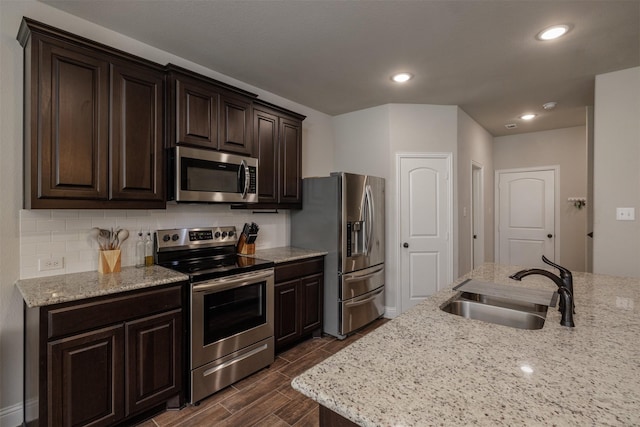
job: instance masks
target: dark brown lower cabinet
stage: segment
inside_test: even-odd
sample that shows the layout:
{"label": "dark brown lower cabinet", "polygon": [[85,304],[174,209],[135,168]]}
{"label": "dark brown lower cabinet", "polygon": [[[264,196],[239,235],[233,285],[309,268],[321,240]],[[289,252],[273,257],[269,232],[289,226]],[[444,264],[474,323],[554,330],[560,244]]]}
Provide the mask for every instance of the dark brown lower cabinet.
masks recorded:
{"label": "dark brown lower cabinet", "polygon": [[114,326],[54,341],[48,344],[48,360],[51,382],[46,399],[50,402],[51,411],[49,424],[56,426],[71,425],[109,425],[124,417],[124,402],[121,396],[124,384],[124,332],[122,326]]}
{"label": "dark brown lower cabinet", "polygon": [[275,348],[279,351],[311,335],[320,335],[322,327],[323,306],[324,262],[323,256],[301,261],[294,261],[276,265],[275,272],[275,291],[274,304],[275,318],[274,322]]}
{"label": "dark brown lower cabinet", "polygon": [[324,406],[320,404],[319,409],[319,427],[357,427],[358,425]]}
{"label": "dark brown lower cabinet", "polygon": [[175,362],[180,360],[180,353],[179,338],[181,331],[181,310],[174,310],[169,312],[125,323],[125,334],[127,343],[126,354],[126,370],[127,374],[126,389],[127,402],[126,407],[126,415],[133,414],[152,407],[158,403],[170,399],[176,392],[176,388],[180,384],[181,366]]}
{"label": "dark brown lower cabinet", "polygon": [[25,396],[26,406],[35,401],[38,409],[25,410],[26,425],[55,426],[108,426],[126,422],[147,411],[159,410],[171,406],[179,406],[181,402],[183,371],[183,336],[182,286],[141,291],[56,305],[26,309],[25,346]]}

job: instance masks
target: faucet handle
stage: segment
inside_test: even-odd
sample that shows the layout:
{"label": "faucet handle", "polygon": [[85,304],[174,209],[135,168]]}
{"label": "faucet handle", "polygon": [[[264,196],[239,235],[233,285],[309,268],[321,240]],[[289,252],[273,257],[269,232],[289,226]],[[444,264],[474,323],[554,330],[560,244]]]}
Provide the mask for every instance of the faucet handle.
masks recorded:
{"label": "faucet handle", "polygon": [[571,271],[551,261],[543,255],[542,256],[542,261],[546,264],[551,266],[557,268],[560,272],[561,277],[572,277],[572,275]]}

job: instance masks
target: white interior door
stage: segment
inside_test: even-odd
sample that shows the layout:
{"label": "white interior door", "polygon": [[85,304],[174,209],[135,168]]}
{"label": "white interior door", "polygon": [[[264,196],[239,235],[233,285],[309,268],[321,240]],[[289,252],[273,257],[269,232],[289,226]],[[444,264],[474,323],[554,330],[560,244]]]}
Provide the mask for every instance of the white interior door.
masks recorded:
{"label": "white interior door", "polygon": [[399,215],[400,257],[401,311],[404,311],[441,289],[452,281],[452,252],[451,235],[452,189],[450,177],[451,167],[451,154],[428,155],[400,155],[398,163],[399,183]]}
{"label": "white interior door", "polygon": [[530,266],[545,266],[540,257],[544,255],[551,260],[555,260],[556,232],[555,221],[556,211],[556,167],[540,170],[504,171],[497,171],[496,187],[497,237],[496,258],[499,264]]}
{"label": "white interior door", "polygon": [[472,268],[476,268],[484,263],[484,241],[485,237],[484,232],[484,199],[482,189],[483,178],[482,175],[482,167],[473,163],[472,168]]}

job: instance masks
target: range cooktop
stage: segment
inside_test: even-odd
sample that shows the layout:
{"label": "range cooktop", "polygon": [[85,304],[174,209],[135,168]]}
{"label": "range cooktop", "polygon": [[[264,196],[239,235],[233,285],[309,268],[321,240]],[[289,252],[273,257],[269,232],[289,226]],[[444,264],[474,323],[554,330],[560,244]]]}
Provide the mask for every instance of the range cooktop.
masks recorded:
{"label": "range cooktop", "polygon": [[155,233],[156,263],[161,266],[175,270],[190,276],[192,282],[207,280],[273,267],[274,262],[236,254],[237,234],[235,227],[228,227],[194,228],[159,230]]}

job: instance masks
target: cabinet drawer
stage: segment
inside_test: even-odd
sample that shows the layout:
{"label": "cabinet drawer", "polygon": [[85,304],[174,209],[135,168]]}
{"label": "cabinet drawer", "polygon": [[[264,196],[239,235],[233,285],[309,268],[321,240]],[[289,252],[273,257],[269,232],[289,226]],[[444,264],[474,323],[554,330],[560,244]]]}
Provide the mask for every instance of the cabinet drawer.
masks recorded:
{"label": "cabinet drawer", "polygon": [[47,335],[48,339],[93,329],[130,320],[151,314],[181,307],[181,286],[175,286],[170,288],[156,289],[149,291],[110,298],[90,301],[91,302],[69,304],[62,307],[49,309],[46,314],[49,325]]}
{"label": "cabinet drawer", "polygon": [[311,259],[302,261],[295,261],[275,266],[275,283],[287,281],[292,279],[323,272],[324,259],[321,257]]}

